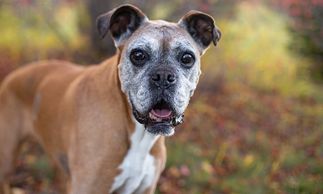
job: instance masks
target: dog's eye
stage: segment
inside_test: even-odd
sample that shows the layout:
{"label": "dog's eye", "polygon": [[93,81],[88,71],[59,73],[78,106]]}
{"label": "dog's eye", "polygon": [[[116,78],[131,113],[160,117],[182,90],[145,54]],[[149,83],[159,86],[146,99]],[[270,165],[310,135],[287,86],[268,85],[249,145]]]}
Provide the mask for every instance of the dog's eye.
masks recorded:
{"label": "dog's eye", "polygon": [[134,65],[139,66],[143,65],[148,59],[148,55],[145,51],[138,49],[134,49],[136,50],[131,51],[130,58],[131,61]]}
{"label": "dog's eye", "polygon": [[194,56],[190,53],[184,53],[181,57],[180,61],[182,64],[184,66],[188,68],[192,67],[195,61],[195,60]]}

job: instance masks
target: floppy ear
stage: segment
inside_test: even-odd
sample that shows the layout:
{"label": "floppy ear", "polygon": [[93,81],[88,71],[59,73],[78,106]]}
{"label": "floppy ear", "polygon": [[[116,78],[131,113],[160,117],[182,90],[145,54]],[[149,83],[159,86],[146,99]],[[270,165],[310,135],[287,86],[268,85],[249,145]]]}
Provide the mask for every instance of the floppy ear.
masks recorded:
{"label": "floppy ear", "polygon": [[207,48],[210,44],[212,41],[215,46],[216,46],[221,37],[221,33],[217,26],[215,24],[213,17],[205,13],[193,10],[194,11],[189,11],[187,14],[182,17],[178,23],[179,25],[180,26],[187,30],[188,32],[202,49],[203,50]]}
{"label": "floppy ear", "polygon": [[104,38],[106,34],[110,31],[110,33],[116,45],[119,46],[123,44],[126,39],[130,37],[133,32],[144,22],[148,20],[146,16],[141,10],[134,6],[129,4],[124,4],[104,14],[100,15],[97,19],[97,27],[100,37]]}

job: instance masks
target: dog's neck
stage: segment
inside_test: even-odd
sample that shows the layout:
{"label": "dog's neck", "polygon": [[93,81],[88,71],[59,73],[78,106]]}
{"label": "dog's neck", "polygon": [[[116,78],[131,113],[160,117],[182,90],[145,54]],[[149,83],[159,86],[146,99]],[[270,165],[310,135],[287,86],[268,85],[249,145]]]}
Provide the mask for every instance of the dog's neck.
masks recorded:
{"label": "dog's neck", "polygon": [[[113,57],[103,62],[98,68],[99,73],[98,82],[105,82],[110,89],[105,91],[109,98],[115,101],[114,103],[121,105],[124,113],[124,115],[119,115],[124,118],[118,118],[118,120],[128,123],[127,126],[127,132],[128,146],[128,150],[118,168],[120,169],[120,174],[114,178],[114,181],[110,191],[117,191],[123,193],[131,193],[135,191],[134,188],[144,192],[152,183],[157,172],[159,167],[155,166],[155,160],[153,156],[155,154],[164,154],[164,138],[150,133],[145,130],[145,126],[137,122],[133,116],[131,108],[127,98],[120,88],[120,80],[118,74],[118,67],[120,54],[119,52]],[[143,183],[139,188],[138,183]],[[108,84],[116,85],[112,87]],[[114,88],[113,91],[110,90]]]}

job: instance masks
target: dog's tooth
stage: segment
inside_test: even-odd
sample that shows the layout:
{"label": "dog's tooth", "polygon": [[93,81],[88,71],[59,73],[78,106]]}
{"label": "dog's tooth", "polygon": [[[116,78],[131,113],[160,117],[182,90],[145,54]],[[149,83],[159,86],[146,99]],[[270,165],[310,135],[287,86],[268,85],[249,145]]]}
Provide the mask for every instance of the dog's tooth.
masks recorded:
{"label": "dog's tooth", "polygon": [[153,120],[157,120],[157,118],[151,113],[149,113],[149,117]]}

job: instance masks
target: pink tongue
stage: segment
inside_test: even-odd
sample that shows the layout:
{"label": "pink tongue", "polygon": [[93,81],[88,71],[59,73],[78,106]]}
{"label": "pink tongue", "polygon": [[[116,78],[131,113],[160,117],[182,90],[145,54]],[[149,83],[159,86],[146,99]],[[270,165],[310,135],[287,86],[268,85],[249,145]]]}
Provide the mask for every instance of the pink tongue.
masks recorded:
{"label": "pink tongue", "polygon": [[166,109],[153,109],[152,112],[152,114],[158,117],[162,118],[166,118],[170,116],[172,112],[170,111],[172,110]]}

